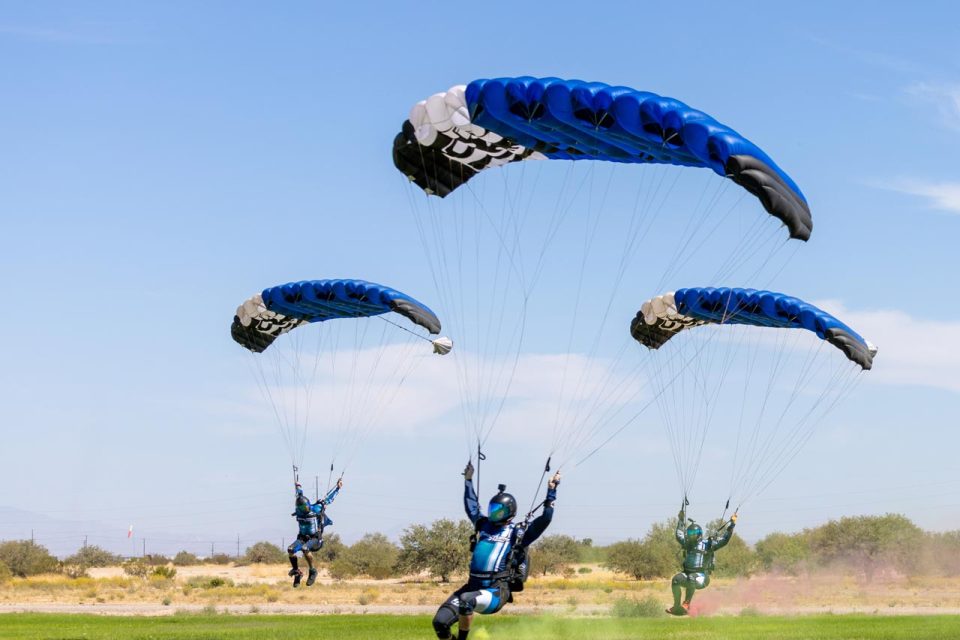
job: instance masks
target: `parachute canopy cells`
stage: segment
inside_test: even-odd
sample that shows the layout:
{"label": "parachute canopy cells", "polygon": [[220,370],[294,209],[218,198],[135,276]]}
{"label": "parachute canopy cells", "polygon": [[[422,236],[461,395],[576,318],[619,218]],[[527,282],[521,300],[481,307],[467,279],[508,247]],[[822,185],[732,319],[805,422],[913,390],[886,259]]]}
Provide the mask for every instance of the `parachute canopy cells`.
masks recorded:
{"label": "parachute canopy cells", "polygon": [[651,349],[659,348],[680,331],[705,324],[740,324],[767,327],[806,329],[838,348],[851,360],[866,370],[870,369],[877,349],[849,327],[827,312],[797,298],[770,291],[736,288],[685,288],[653,298],[645,302],[631,324],[631,335],[639,342]]}
{"label": "parachute canopy cells", "polygon": [[277,337],[303,324],[342,318],[354,318],[375,316],[391,312],[396,313],[423,327],[431,334],[438,334],[441,328],[440,321],[430,309],[410,296],[385,286],[361,280],[343,280],[333,279],[295,282],[268,288],[247,300],[238,308],[231,327],[231,335],[236,342],[253,352],[260,353],[269,347]]}
{"label": "parachute canopy cells", "polygon": [[807,241],[813,228],[808,204],[797,185],[762,150],[734,130],[682,102],[643,91],[600,83],[548,78],[517,77],[474,81],[435,95],[415,105],[394,142],[393,157],[397,168],[428,193],[444,197],[484,169],[527,159],[588,159],[627,163],[657,163],[709,168],[719,175],[729,178],[757,197],[767,211],[787,225],[791,237]]}

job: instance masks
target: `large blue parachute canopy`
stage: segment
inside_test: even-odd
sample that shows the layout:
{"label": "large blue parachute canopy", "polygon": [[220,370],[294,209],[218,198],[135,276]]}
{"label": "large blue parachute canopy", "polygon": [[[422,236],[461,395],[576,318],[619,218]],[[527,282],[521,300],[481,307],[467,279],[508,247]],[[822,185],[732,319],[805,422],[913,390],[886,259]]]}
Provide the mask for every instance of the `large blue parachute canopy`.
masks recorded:
{"label": "large blue parachute canopy", "polygon": [[260,353],[269,347],[277,337],[301,325],[335,319],[368,317],[391,313],[395,313],[426,329],[431,334],[438,334],[441,328],[440,321],[430,309],[410,296],[389,287],[361,280],[330,279],[294,282],[268,288],[247,300],[238,308],[231,327],[231,335],[236,342],[253,352]]}
{"label": "large blue parachute canopy", "polygon": [[847,358],[866,370],[871,368],[877,348],[837,318],[813,305],[797,298],[770,291],[739,288],[685,288],[653,298],[645,302],[631,324],[631,336],[648,348],[657,349],[681,331],[708,324],[741,324],[762,327],[807,329],[841,350]]}
{"label": "large blue parachute canopy", "polygon": [[764,151],[726,125],[678,100],[621,86],[554,78],[517,77],[475,81],[433,96],[415,105],[394,142],[393,157],[397,168],[428,193],[444,197],[484,169],[527,159],[587,159],[626,163],[656,163],[708,168],[742,186],[759,199],[766,211],[786,224],[791,237],[807,241],[813,228],[807,201],[796,184]]}

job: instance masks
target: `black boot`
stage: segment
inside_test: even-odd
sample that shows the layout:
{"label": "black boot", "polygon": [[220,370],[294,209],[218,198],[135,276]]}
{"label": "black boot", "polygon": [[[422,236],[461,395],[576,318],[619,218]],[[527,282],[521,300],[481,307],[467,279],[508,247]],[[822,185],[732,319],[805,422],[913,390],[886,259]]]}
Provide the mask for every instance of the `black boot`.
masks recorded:
{"label": "black boot", "polygon": [[312,567],[309,569],[308,578],[305,585],[311,586],[315,583],[318,573],[317,569]]}

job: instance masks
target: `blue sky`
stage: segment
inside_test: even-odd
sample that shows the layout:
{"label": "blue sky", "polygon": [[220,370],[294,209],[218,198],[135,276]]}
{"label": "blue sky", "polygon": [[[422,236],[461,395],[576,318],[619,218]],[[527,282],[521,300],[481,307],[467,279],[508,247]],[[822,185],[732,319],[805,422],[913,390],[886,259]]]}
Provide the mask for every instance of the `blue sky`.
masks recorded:
{"label": "blue sky", "polygon": [[[827,301],[881,348],[875,369],[740,521],[748,539],[853,513],[903,512],[928,529],[960,528],[960,482],[954,477],[960,385],[960,299],[953,295],[960,197],[956,165],[960,126],[960,11],[951,3],[925,3],[925,9],[808,3],[789,8],[749,2],[726,14],[709,3],[685,3],[683,10],[623,1],[585,13],[583,4],[554,2],[549,13],[515,4],[485,11],[442,3],[241,3],[4,3],[0,8],[0,235],[0,280],[9,300],[0,327],[7,338],[0,376],[5,438],[0,475],[1,536],[23,536],[36,527],[44,540],[71,546],[75,530],[91,529],[118,545],[131,521],[141,537],[168,542],[290,536],[287,457],[226,329],[236,304],[263,286],[303,277],[354,276],[396,285],[427,301],[436,298],[402,183],[390,160],[391,141],[414,101],[474,78],[526,74],[595,79],[675,96],[729,123],[767,150],[803,188],[813,211],[816,229],[775,283],[809,300]],[[394,534],[409,523],[459,515],[459,473],[464,456],[458,412],[405,412],[402,428],[381,430],[359,458],[335,514],[338,530],[349,539],[372,529]],[[657,445],[658,431],[637,427],[567,478],[554,530],[604,540],[635,537],[674,510],[673,469]],[[487,471],[529,494],[541,463],[504,434]],[[528,344],[529,357],[563,353],[565,341],[545,330]],[[48,518],[90,523],[60,535]],[[559,285],[545,279],[545,298]]]}

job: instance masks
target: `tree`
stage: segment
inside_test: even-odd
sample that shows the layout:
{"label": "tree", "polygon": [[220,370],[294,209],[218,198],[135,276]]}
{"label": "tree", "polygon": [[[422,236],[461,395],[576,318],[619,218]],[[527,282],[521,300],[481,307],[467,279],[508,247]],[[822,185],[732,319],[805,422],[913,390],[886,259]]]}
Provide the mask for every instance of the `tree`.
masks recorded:
{"label": "tree", "polygon": [[792,575],[797,575],[811,556],[808,537],[805,533],[792,534],[772,533],[755,544],[756,555],[758,562],[764,571]]}
{"label": "tree", "polygon": [[255,563],[276,564],[284,562],[287,556],[285,552],[276,545],[266,541],[262,541],[254,544],[246,549],[244,559],[248,563]]}
{"label": "tree", "polygon": [[71,556],[67,557],[64,561],[64,565],[73,565],[85,569],[93,567],[119,566],[122,562],[122,558],[97,546],[90,545],[83,547]]}
{"label": "tree", "polygon": [[393,576],[399,555],[399,548],[384,535],[380,533],[366,534],[362,539],[350,547],[345,556],[347,561],[355,567],[358,574],[366,575],[376,579],[381,579]]}
{"label": "tree", "polygon": [[564,535],[551,535],[543,538],[536,542],[535,546],[531,548],[530,561],[531,568],[542,572],[541,576],[550,573],[562,573],[567,566],[578,561],[580,550],[580,545],[574,538]]}
{"label": "tree", "polygon": [[639,580],[669,576],[676,572],[679,567],[679,549],[674,534],[676,524],[675,520],[669,520],[663,523],[654,523],[642,540],[629,540],[611,545],[607,549],[607,558],[605,565],[612,570],[628,574]]}
{"label": "tree", "polygon": [[12,573],[8,566],[4,562],[0,561],[0,585],[1,585],[9,581],[12,577]]}
{"label": "tree", "polygon": [[838,521],[831,521],[811,531],[810,536],[811,549],[821,563],[851,564],[862,570],[868,581],[872,580],[877,569],[885,565],[890,565],[905,573],[912,573],[915,569],[913,562],[921,552],[924,540],[924,532],[904,516],[897,514],[887,514],[883,516],[862,516],[842,518]]}
{"label": "tree", "polygon": [[415,573],[426,570],[433,576],[440,578],[441,582],[449,582],[451,575],[467,569],[469,560],[467,541],[474,530],[473,526],[466,520],[455,521],[447,519],[440,519],[432,523],[429,528],[424,525],[414,525],[404,530],[400,540],[400,552],[397,564],[398,569],[405,573]]}
{"label": "tree", "polygon": [[32,541],[23,540],[19,541],[11,541],[0,544],[0,561],[7,566],[14,576],[24,577],[57,571],[58,561],[46,548]]}

